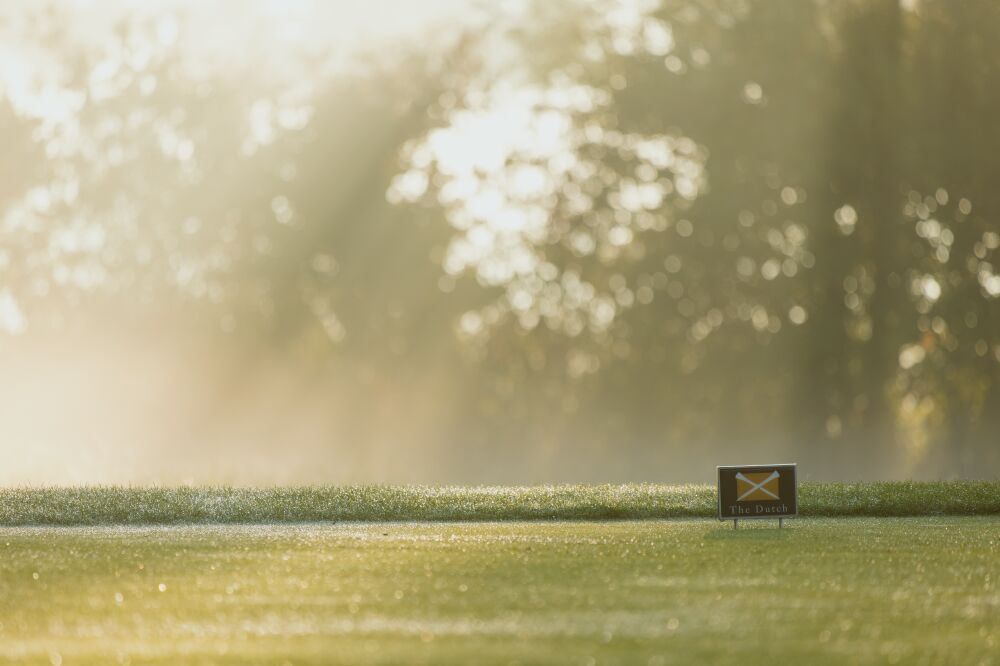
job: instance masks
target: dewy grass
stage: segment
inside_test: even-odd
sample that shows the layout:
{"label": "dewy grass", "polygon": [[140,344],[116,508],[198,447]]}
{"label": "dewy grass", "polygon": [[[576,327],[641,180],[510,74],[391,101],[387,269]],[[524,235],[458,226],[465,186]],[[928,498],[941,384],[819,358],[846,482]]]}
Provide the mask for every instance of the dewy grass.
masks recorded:
{"label": "dewy grass", "polygon": [[[320,486],[257,488],[209,487],[179,487],[173,488],[102,486],[0,489],[0,525],[68,525],[222,523],[281,523],[335,521],[441,521],[650,519],[684,517],[713,517],[716,513],[716,489],[707,485],[624,484],[620,485],[490,486],[471,487],[383,486]],[[800,516],[833,516],[1000,515],[1000,481],[958,481],[954,482],[804,483],[800,485]]]}
{"label": "dewy grass", "polygon": [[1000,516],[901,518],[823,518],[799,521],[780,531],[771,520],[735,530],[711,521],[615,521],[338,523],[291,525],[32,527],[0,528],[0,664],[51,666],[155,665],[386,666],[391,664],[568,666],[685,665],[1000,664]]}

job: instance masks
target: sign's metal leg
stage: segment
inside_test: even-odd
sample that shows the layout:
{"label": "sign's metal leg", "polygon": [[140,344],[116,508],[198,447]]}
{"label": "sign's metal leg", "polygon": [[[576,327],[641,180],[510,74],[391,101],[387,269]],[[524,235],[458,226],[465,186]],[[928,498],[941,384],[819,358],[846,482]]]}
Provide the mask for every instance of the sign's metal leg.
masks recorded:
{"label": "sign's metal leg", "polygon": [[734,529],[738,529],[738,519],[734,519],[733,522]]}
{"label": "sign's metal leg", "polygon": [[783,526],[783,518],[781,517],[779,517],[779,528],[780,530]]}

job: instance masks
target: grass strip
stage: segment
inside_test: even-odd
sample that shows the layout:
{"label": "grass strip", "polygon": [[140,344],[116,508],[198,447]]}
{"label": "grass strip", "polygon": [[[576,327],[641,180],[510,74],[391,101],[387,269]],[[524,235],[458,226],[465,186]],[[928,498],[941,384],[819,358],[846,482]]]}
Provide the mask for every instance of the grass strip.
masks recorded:
{"label": "grass strip", "polygon": [[[256,488],[230,487],[130,487],[124,486],[24,487],[0,489],[0,526],[36,525],[169,524],[198,523],[284,523],[326,521],[482,521],[505,520],[595,520],[712,517],[716,515],[716,490],[709,485],[611,484],[599,485],[494,486],[312,486]],[[1000,515],[1000,481],[950,481],[936,482],[802,483],[799,490],[800,516],[833,516]]]}

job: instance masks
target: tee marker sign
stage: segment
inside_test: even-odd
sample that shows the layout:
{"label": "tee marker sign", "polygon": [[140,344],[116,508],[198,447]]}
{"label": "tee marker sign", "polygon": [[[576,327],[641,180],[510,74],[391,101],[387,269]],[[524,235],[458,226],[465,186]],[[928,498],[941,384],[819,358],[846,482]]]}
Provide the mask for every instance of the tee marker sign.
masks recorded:
{"label": "tee marker sign", "polygon": [[717,467],[719,500],[718,509],[718,520],[733,520],[736,529],[739,519],[778,518],[780,528],[784,517],[797,517],[797,481],[795,464],[771,465],[721,466]]}

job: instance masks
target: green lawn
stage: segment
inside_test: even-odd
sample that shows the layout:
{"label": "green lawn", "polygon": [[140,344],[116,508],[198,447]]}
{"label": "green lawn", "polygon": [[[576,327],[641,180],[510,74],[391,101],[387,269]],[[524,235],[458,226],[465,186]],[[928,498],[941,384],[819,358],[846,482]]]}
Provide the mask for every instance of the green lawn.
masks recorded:
{"label": "green lawn", "polygon": [[[159,488],[102,486],[66,488],[0,488],[0,525],[188,524],[193,523],[285,523],[289,522],[421,520],[425,521],[540,520],[597,520],[693,517],[710,517],[716,514],[716,488],[705,485],[624,484],[620,485],[569,485],[521,487],[329,486],[257,488],[206,487]],[[803,517],[826,516],[993,515],[1000,515],[1000,481],[962,481],[958,482],[802,483],[799,490],[800,512]]]}
{"label": "green lawn", "polygon": [[782,664],[853,663],[1000,664],[1000,516],[969,517],[857,518],[802,518],[780,532],[772,522],[749,524],[739,530],[705,519],[592,522],[447,522],[0,528],[0,662],[51,664],[177,663],[360,664]]}

